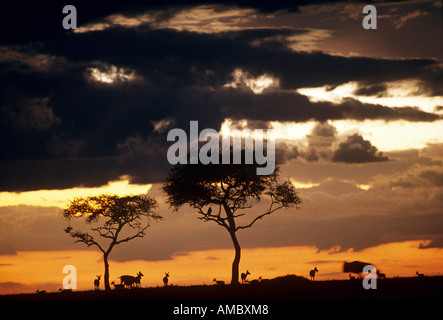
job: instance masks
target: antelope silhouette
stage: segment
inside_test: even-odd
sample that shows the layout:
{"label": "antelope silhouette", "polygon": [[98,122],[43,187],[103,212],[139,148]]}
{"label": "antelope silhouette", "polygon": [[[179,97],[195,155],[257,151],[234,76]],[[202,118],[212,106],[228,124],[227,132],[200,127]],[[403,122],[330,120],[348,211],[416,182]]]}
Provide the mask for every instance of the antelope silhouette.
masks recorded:
{"label": "antelope silhouette", "polygon": [[246,277],[251,274],[250,273],[247,269],[246,273],[242,273],[241,276],[241,280],[243,285],[246,281]]}
{"label": "antelope silhouette", "polygon": [[169,272],[166,273],[165,271],[165,277],[163,277],[163,281],[165,287],[166,286],[168,285]]}
{"label": "antelope silhouette", "polygon": [[135,286],[140,285],[140,280],[143,275],[140,271],[139,271],[136,277],[128,275],[124,275],[119,277],[121,281],[121,284],[125,286],[129,286],[129,288],[132,288],[132,285],[135,284]]}
{"label": "antelope silhouette", "polygon": [[97,279],[94,280],[94,284],[95,290],[99,290],[100,282],[101,275],[96,275]]}
{"label": "antelope silhouette", "polygon": [[114,280],[113,282],[112,280],[111,284],[114,285],[115,290],[125,289],[124,288],[124,284],[115,284]]}
{"label": "antelope silhouette", "polygon": [[318,269],[315,267],[314,269],[309,272],[311,279],[311,280],[315,280],[315,276],[317,271],[318,273]]}
{"label": "antelope silhouette", "polygon": [[226,283],[224,281],[216,280],[216,278],[214,278],[213,281],[216,282],[217,285],[223,285]]}

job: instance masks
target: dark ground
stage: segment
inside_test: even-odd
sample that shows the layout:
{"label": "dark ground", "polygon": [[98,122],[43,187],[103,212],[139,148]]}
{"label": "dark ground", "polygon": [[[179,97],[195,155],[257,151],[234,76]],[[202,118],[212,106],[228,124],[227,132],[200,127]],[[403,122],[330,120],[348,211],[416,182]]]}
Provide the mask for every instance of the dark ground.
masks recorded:
{"label": "dark ground", "polygon": [[310,281],[304,278],[292,275],[288,275],[270,280],[264,280],[260,283],[241,285],[234,287],[227,285],[218,286],[214,285],[208,286],[181,286],[140,288],[106,291],[49,292],[45,293],[6,295],[0,296],[0,300],[166,300],[179,302],[179,300],[221,300],[240,301],[244,303],[248,301],[305,300],[321,299],[326,300],[405,300],[414,300],[418,299],[427,300],[443,300],[443,276],[417,278],[394,278],[377,280],[377,289],[365,290],[362,285],[362,280],[342,280],[320,281]]}

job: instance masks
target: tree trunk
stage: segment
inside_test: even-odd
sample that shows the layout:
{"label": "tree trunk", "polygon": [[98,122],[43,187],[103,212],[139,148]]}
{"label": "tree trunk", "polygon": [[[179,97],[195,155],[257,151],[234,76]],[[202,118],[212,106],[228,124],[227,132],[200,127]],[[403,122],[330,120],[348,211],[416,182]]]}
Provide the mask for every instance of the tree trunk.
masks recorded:
{"label": "tree trunk", "polygon": [[230,231],[230,235],[235,249],[235,256],[232,265],[232,270],[231,285],[238,285],[239,283],[239,264],[241,256],[241,248],[239,243],[237,239],[235,231]]}
{"label": "tree trunk", "polygon": [[235,254],[234,259],[232,264],[232,268],[231,285],[239,285],[239,266],[241,255],[241,248],[236,235],[236,226],[234,217],[232,212],[230,208],[227,203],[222,203],[226,214],[229,226],[226,228],[230,234],[235,250]]}
{"label": "tree trunk", "polygon": [[109,268],[108,257],[109,253],[107,252],[105,253],[104,254],[104,263],[105,267],[104,280],[105,290],[110,291],[111,289],[109,282]]}

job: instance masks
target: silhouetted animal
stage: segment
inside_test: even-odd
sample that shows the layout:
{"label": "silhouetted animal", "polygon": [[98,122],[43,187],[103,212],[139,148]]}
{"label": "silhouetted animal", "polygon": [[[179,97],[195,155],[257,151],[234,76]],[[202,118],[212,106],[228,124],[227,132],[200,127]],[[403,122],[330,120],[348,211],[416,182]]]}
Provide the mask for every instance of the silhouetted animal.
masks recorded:
{"label": "silhouetted animal", "polygon": [[117,290],[124,289],[124,285],[122,284],[115,284],[114,280],[113,282],[112,280],[111,284],[114,285],[116,291]]}
{"label": "silhouetted animal", "polygon": [[216,277],[215,279],[214,277],[213,281],[216,282],[217,285],[223,285],[226,283],[223,281],[216,280]]}
{"label": "silhouetted animal", "polygon": [[67,289],[59,288],[58,292],[59,291],[63,293],[72,292],[72,289]]}
{"label": "silhouetted animal", "polygon": [[315,268],[309,272],[311,279],[312,280],[316,279],[315,278],[316,272],[318,272],[318,270],[315,266]]}
{"label": "silhouetted animal", "polygon": [[248,282],[251,284],[256,284],[261,283],[262,279],[261,275],[258,279],[255,279]]}
{"label": "silhouetted animal", "polygon": [[360,275],[363,271],[363,268],[367,265],[372,265],[374,264],[357,261],[354,261],[352,262],[344,262],[343,267],[343,272],[348,272],[358,274]]}
{"label": "silhouetted animal", "polygon": [[36,292],[36,293],[40,294],[44,294],[47,292],[45,290],[41,290],[37,289]]}
{"label": "silhouetted animal", "polygon": [[382,273],[377,271],[377,277],[380,279],[386,279],[386,277],[385,273]]}
{"label": "silhouetted animal", "polygon": [[350,274],[349,275],[349,279],[352,280],[356,280],[356,277],[355,277]]}
{"label": "silhouetted animal", "polygon": [[121,281],[121,285],[122,283],[125,287],[128,286],[130,287],[131,289],[133,284],[140,285],[140,281],[143,274],[139,271],[136,277],[128,275],[124,275],[119,277]]}
{"label": "silhouetted animal", "polygon": [[141,277],[144,276],[140,271],[137,275],[137,277],[135,277],[134,283],[136,287],[141,287]]}
{"label": "silhouetted animal", "polygon": [[419,273],[418,270],[416,273],[417,277],[422,278],[424,277],[424,274],[423,273]]}
{"label": "silhouetted animal", "polygon": [[246,273],[242,273],[241,275],[241,279],[243,285],[246,281],[247,276],[251,274],[249,272],[247,269]]}
{"label": "silhouetted animal", "polygon": [[165,273],[165,277],[163,277],[164,286],[167,286],[168,284],[169,272],[167,273]]}
{"label": "silhouetted animal", "polygon": [[95,290],[98,290],[100,285],[100,281],[101,275],[96,275],[97,279],[94,280],[94,284]]}

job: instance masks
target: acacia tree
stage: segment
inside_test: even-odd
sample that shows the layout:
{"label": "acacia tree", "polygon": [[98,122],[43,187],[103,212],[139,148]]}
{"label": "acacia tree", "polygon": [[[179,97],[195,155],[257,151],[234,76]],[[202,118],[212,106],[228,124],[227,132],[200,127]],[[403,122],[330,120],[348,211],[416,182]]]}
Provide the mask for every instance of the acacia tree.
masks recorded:
{"label": "acacia tree", "polygon": [[[235,248],[235,254],[232,266],[232,272],[231,285],[239,284],[239,264],[241,256],[241,248],[236,234],[239,230],[252,227],[256,222],[280,209],[294,207],[302,202],[291,183],[287,181],[279,182],[279,170],[277,166],[272,175],[256,175],[256,165],[236,164],[207,165],[199,164],[175,164],[170,170],[163,189],[167,197],[167,202],[176,211],[186,204],[195,209],[201,220],[214,222],[227,230]],[[266,197],[270,204],[265,210],[252,216],[245,224],[239,225],[239,218],[245,216],[248,209],[252,209],[252,204],[261,200]]]}
{"label": "acacia tree", "polygon": [[[103,253],[104,267],[105,265],[104,279],[105,289],[110,291],[109,276],[109,265],[108,258],[113,248],[117,245],[145,235],[145,231],[149,226],[150,219],[159,220],[163,218],[155,212],[158,205],[155,199],[145,196],[132,196],[134,195],[120,197],[116,195],[112,195],[102,194],[102,195],[73,199],[61,213],[67,220],[76,219],[84,219],[86,224],[101,223],[97,226],[89,228],[94,234],[73,229],[70,225],[65,230],[66,233],[75,239],[74,243],[85,243],[88,247],[95,246]],[[99,242],[97,239],[99,237],[109,240]],[[142,220],[147,217],[147,221]]]}

